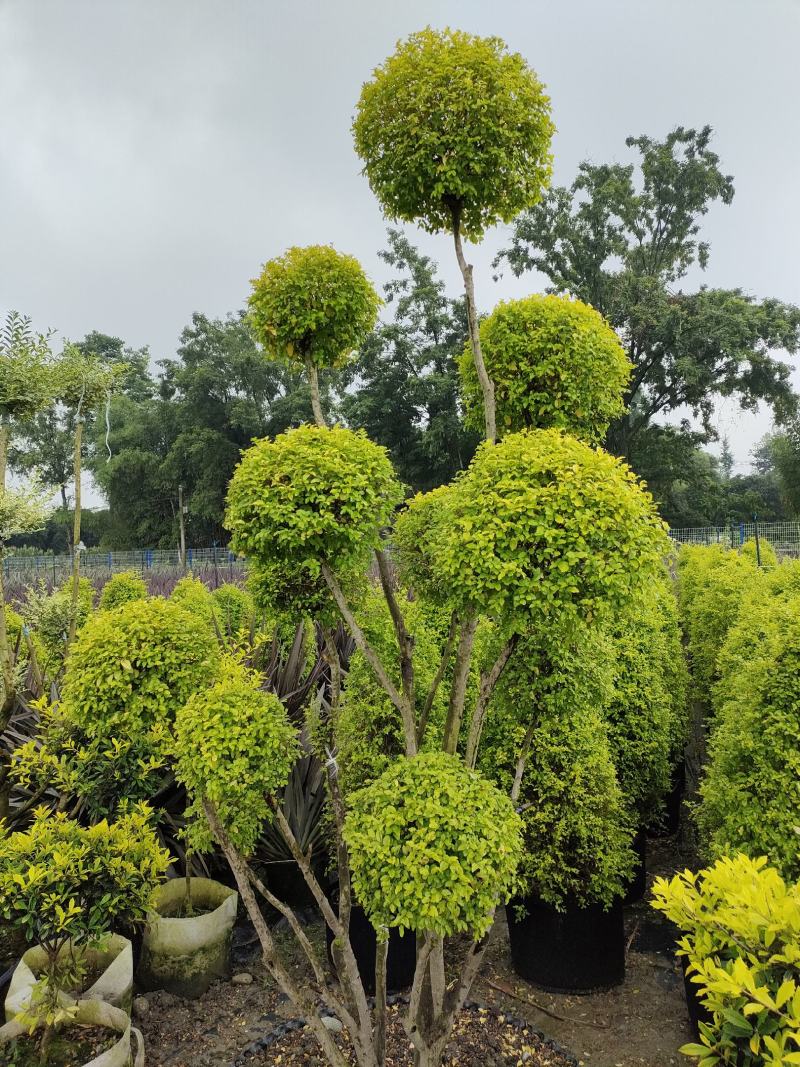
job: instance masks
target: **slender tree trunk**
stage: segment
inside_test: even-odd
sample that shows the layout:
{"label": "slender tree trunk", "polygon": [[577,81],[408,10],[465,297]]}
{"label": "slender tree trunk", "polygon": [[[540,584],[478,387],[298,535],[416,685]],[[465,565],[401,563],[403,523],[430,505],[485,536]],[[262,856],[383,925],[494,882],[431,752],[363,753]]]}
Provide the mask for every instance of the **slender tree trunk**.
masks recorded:
{"label": "slender tree trunk", "polygon": [[310,387],[312,408],[316,425],[325,428],[327,424],[322,410],[318,374],[317,369],[310,357],[307,357],[305,365]]}
{"label": "slender tree trunk", "polygon": [[470,666],[478,618],[468,616],[462,623],[453,676],[448,713],[445,725],[443,744],[444,751],[451,754],[456,754],[463,713]]}
{"label": "slender tree trunk", "polygon": [[460,230],[460,206],[455,203],[452,207],[453,232],[456,255],[464,283],[469,333],[472,352],[477,374],[483,395],[485,428],[485,439],[493,443],[496,439],[496,421],[494,384],[487,371],[483,357],[480,339],[476,307],[472,265],[467,263],[463,249]]}
{"label": "slender tree trunk", "polygon": [[[4,544],[0,539],[0,672],[2,676],[2,699],[0,703],[0,827],[8,818],[10,805],[9,758],[2,745],[2,736],[8,726],[16,697],[14,681],[14,668],[6,623],[3,557]],[[3,421],[0,424],[0,495],[5,494],[7,457],[10,434],[7,422]]]}
{"label": "slender tree trunk", "polygon": [[76,420],[74,455],[74,503],[72,579],[71,597],[67,649],[71,646],[76,636],[78,608],[80,568],[80,555],[79,546],[81,538],[81,454],[84,419],[80,414]]}

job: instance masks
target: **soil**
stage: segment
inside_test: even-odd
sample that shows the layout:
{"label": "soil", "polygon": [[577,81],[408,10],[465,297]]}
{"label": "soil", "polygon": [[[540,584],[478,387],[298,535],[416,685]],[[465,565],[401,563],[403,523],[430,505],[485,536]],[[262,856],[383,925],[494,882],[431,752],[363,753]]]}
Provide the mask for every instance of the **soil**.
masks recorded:
{"label": "soil", "polygon": [[[677,1049],[691,1039],[681,973],[673,958],[674,932],[666,920],[649,906],[646,899],[626,909],[627,973],[624,984],[609,991],[581,996],[546,994],[513,975],[504,916],[499,917],[483,971],[472,990],[472,999],[530,1024],[532,1031],[541,1031],[573,1053],[581,1067],[675,1067],[686,1062]],[[234,943],[234,972],[246,971],[254,978],[250,984],[216,983],[199,1000],[187,1001],[163,992],[147,995],[147,1013],[135,1022],[144,1031],[148,1067],[230,1067],[235,1063],[324,1065],[320,1054],[306,1031],[297,1031],[305,1060],[278,1059],[278,1046],[263,1047],[280,1026],[297,1015],[261,967],[254,935],[243,925],[236,928]],[[648,889],[655,875],[668,875],[697,863],[689,847],[681,848],[675,837],[648,841]],[[305,929],[324,958],[324,930],[309,914],[303,916]],[[478,1059],[461,1059],[463,1064],[516,1063],[521,1060],[489,1060],[482,1051]],[[277,926],[276,931],[282,954],[290,951],[291,938]],[[292,968],[301,970],[296,956]],[[553,1059],[553,1065],[570,1061]],[[536,1067],[537,1060],[525,1060]]]}
{"label": "soil", "polygon": [[[443,1067],[515,1067],[525,1063],[531,1067],[574,1067],[575,1060],[561,1051],[534,1030],[521,1022],[477,1006],[462,1012],[456,1022],[451,1040],[444,1053]],[[308,1029],[304,1027],[290,1030],[250,1062],[262,1065],[280,1063],[281,1067],[307,1067],[320,1062],[318,1045]],[[394,1005],[388,1009],[387,1026],[386,1067],[413,1067],[413,1048],[405,1034],[401,1020],[401,1007]],[[348,1055],[348,1063],[356,1065],[345,1031],[335,1035],[336,1044]]]}
{"label": "soil", "polygon": [[[48,1067],[79,1067],[88,1063],[112,1047],[120,1040],[121,1033],[107,1027],[91,1025],[71,1025],[53,1038],[46,1063]],[[44,1067],[39,1048],[39,1035],[31,1037],[26,1035],[15,1040],[2,1048],[3,1062],[8,1067]]]}
{"label": "soil", "polygon": [[158,913],[161,918],[196,918],[215,911],[217,906],[209,906],[202,904],[192,903],[190,906],[185,897],[179,901],[171,905],[161,906],[158,909]]}

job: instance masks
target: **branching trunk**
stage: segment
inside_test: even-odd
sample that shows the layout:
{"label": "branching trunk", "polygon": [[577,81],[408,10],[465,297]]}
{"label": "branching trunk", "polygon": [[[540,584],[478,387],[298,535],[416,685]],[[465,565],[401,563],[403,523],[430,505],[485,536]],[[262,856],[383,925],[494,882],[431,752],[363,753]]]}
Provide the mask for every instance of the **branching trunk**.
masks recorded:
{"label": "branching trunk", "polygon": [[411,720],[408,725],[411,729],[411,736],[406,737],[406,748],[415,747],[417,732],[416,724],[413,720],[413,710],[415,708],[414,671],[413,661],[414,639],[408,631],[395,594],[394,577],[389,559],[383,550],[376,548],[375,553],[382,587],[392,620],[398,645],[402,688],[404,701],[412,713]]}
{"label": "branching trunk", "polygon": [[420,717],[417,730],[417,744],[419,748],[422,744],[430,713],[439,688],[448,667],[459,629],[457,612],[452,612],[449,631],[442,654],[439,666],[429,689]]}
{"label": "branching trunk", "polygon": [[477,623],[477,618],[468,616],[462,623],[455,665],[447,718],[445,726],[443,746],[444,751],[452,754],[456,753],[457,748],[466,695],[467,684]]}
{"label": "branching trunk", "polygon": [[476,764],[479,745],[482,732],[490,699],[505,668],[519,641],[519,635],[513,635],[505,644],[490,670],[481,674],[479,691],[470,726],[466,749],[465,760],[467,766],[474,768]]}
{"label": "branching trunk", "polygon": [[468,264],[464,254],[461,237],[461,211],[460,204],[454,202],[451,206],[454,242],[457,259],[464,283],[470,343],[476,370],[483,396],[484,406],[485,438],[492,443],[496,440],[496,421],[494,384],[487,371],[484,361],[481,346],[475,296],[472,265]]}

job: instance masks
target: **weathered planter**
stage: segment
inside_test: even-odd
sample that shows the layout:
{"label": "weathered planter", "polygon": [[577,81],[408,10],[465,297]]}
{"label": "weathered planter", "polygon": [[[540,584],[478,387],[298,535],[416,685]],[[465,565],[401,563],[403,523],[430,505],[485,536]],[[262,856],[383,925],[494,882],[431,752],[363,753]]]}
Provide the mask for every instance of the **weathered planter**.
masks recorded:
{"label": "weathered planter", "polygon": [[[84,1063],[79,1067],[131,1067],[144,1067],[144,1043],[140,1031],[132,1026],[129,1015],[121,1009],[99,1000],[80,1000],[78,1004],[75,1022],[80,1024],[104,1026],[119,1032],[120,1038],[112,1047],[91,1060]],[[27,1028],[15,1022],[10,1022],[0,1028],[0,1049],[11,1044],[14,1040],[27,1034]],[[132,1056],[131,1036],[136,1038],[136,1053]],[[4,1059],[0,1052],[0,1060]]]}
{"label": "weathered planter", "polygon": [[[133,965],[132,946],[128,939],[118,935],[109,935],[98,948],[86,948],[81,951],[92,974],[100,974],[87,988],[61,994],[62,1003],[71,1004],[78,1000],[101,1000],[129,1014],[131,1006],[133,985]],[[29,1001],[34,985],[42,975],[46,962],[46,956],[43,949],[37,946],[25,952],[13,973],[5,1003],[5,1019],[9,1023]]]}
{"label": "weathered planter", "polygon": [[[375,993],[375,961],[377,942],[376,931],[363,909],[357,904],[352,904],[349,929],[349,939],[365,991],[369,996]],[[390,928],[386,978],[387,991],[394,992],[406,989],[412,985],[416,966],[416,935],[411,931],[406,931],[402,937],[396,928]],[[329,960],[335,966],[332,954],[333,934],[326,924],[326,942]]]}
{"label": "weathered planter", "polygon": [[[568,905],[565,911],[560,912],[536,896],[510,901],[506,908],[514,972],[543,989],[554,992],[587,993],[620,985],[625,978],[625,952],[623,906],[619,898],[606,910],[599,903],[587,906]],[[515,909],[521,905],[525,910],[524,916],[518,917]]]}
{"label": "weathered planter", "polygon": [[169,913],[179,911],[186,896],[186,887],[184,878],[176,878],[159,887],[154,900],[154,909],[148,916],[143,937],[141,958],[136,976],[137,986],[145,991],[162,989],[191,999],[203,994],[215,979],[230,976],[231,939],[238,906],[238,893],[212,879],[191,878],[192,902],[201,913],[191,917],[171,917]]}

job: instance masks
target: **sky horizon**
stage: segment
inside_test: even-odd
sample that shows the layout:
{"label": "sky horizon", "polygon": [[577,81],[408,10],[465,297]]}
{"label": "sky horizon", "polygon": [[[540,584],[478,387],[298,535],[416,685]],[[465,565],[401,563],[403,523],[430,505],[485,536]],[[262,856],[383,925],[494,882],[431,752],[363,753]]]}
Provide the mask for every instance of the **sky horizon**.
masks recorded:
{"label": "sky horizon", "polygon": [[[362,175],[349,128],[361,85],[401,38],[427,24],[501,36],[532,65],[549,89],[556,124],[554,184],[570,184],[580,160],[633,162],[624,138],[643,133],[660,138],[676,125],[714,127],[712,146],[737,187],[732,206],[714,205],[702,224],[712,248],[707,271],[692,270],[680,287],[734,286],[754,295],[800,304],[800,276],[793,251],[800,245],[800,203],[796,195],[800,139],[789,137],[785,117],[800,89],[800,71],[794,54],[800,23],[798,0],[677,0],[644,4],[639,0],[480,3],[407,0],[402,9],[355,0],[305,0],[292,4],[261,0],[174,0],[169,6],[149,0],[70,0],[0,0],[0,228],[5,254],[0,261],[0,315],[13,307],[63,338],[79,339],[93,329],[120,337],[132,347],[149,346],[153,362],[173,356],[182,330],[195,311],[219,318],[244,306],[250,282],[263,262],[294,244],[329,243],[358,257],[378,287],[389,278],[379,256],[388,224]],[[508,242],[509,227],[498,227],[469,255],[475,264],[478,308],[487,312],[500,300],[544,289],[542,276],[492,278],[491,258]],[[749,451],[771,426],[770,412],[741,413],[735,401],[724,401],[714,416],[719,435],[729,437],[738,473],[749,469]],[[460,280],[450,240],[405,225],[409,238],[439,263],[450,294],[459,294]],[[797,358],[792,381],[800,389]]]}

